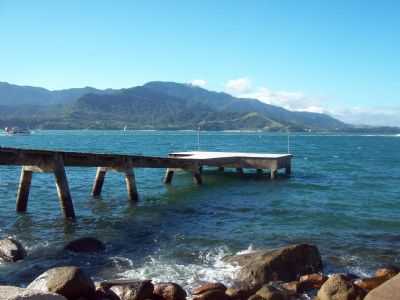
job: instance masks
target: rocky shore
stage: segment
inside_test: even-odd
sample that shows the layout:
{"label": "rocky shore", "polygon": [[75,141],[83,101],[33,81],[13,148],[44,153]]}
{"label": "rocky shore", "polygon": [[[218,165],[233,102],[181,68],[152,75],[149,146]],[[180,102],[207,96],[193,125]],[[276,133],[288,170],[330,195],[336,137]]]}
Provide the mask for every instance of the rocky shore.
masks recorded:
{"label": "rocky shore", "polygon": [[[215,282],[205,282],[190,291],[185,291],[181,286],[172,282],[152,282],[150,278],[146,280],[114,280],[98,282],[93,282],[90,276],[77,266],[66,266],[53,268],[41,274],[25,288],[10,286],[0,286],[0,300],[19,300],[23,299],[32,300],[143,300],[183,300],[187,299],[202,300],[287,300],[304,299],[327,300],[393,300],[400,299],[400,278],[399,269],[394,266],[385,267],[378,269],[373,277],[367,278],[359,278],[352,274],[324,274],[320,253],[316,245],[299,244],[275,249],[259,250],[224,258],[227,263],[240,266],[239,271],[235,275],[236,281],[233,285],[228,287],[221,283]],[[23,246],[18,241],[11,239],[2,239],[0,243],[0,261],[12,263],[25,258],[27,254]],[[83,238],[71,242],[65,246],[65,251],[78,252],[95,252],[102,251],[106,248],[101,241],[93,238]]]}

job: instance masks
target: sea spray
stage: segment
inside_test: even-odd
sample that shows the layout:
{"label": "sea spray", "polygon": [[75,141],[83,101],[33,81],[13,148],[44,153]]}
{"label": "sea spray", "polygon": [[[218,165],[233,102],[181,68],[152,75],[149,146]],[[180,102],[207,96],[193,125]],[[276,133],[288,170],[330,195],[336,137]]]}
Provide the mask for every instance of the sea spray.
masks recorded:
{"label": "sea spray", "polygon": [[218,282],[223,283],[229,286],[234,282],[236,274],[238,273],[239,267],[223,262],[224,257],[233,253],[225,247],[219,247],[206,251],[201,251],[199,255],[199,263],[181,264],[166,258],[161,255],[157,256],[148,256],[145,262],[142,266],[124,271],[119,276],[126,279],[151,279],[155,282],[174,282],[179,284],[187,290],[190,291],[197,285],[204,282]]}

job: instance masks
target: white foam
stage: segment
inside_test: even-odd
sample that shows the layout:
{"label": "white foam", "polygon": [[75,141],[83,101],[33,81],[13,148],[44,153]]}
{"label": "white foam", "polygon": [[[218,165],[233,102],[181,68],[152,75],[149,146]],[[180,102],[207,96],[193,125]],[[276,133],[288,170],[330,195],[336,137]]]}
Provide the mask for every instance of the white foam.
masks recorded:
{"label": "white foam", "polygon": [[251,243],[248,248],[245,250],[240,251],[236,253],[236,255],[240,255],[252,253],[256,251]]}
{"label": "white foam", "polygon": [[202,282],[221,282],[228,286],[232,284],[240,267],[234,266],[223,261],[223,257],[231,253],[224,247],[220,247],[209,251],[204,252],[199,255],[200,262],[183,265],[159,256],[157,257],[149,256],[143,266],[127,270],[119,274],[122,278],[129,279],[151,279],[155,282],[174,282],[181,285],[185,289],[188,291]]}

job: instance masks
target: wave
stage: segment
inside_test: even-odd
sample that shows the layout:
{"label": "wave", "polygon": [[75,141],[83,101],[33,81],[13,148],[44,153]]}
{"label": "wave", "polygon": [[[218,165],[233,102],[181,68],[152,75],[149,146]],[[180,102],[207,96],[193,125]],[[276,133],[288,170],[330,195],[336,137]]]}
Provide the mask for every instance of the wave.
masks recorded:
{"label": "wave", "polygon": [[[221,247],[200,253],[198,259],[195,263],[183,264],[178,263],[172,259],[161,256],[148,256],[144,264],[135,268],[130,268],[117,275],[124,279],[137,279],[135,280],[151,279],[155,282],[174,282],[180,284],[185,290],[190,291],[195,287],[204,282],[220,282],[226,285],[232,285],[235,279],[235,275],[239,269],[239,266],[234,266],[223,261],[224,256],[233,254],[225,247]],[[121,263],[126,266],[126,264],[134,265],[127,259],[119,257],[112,257],[114,263]]]}

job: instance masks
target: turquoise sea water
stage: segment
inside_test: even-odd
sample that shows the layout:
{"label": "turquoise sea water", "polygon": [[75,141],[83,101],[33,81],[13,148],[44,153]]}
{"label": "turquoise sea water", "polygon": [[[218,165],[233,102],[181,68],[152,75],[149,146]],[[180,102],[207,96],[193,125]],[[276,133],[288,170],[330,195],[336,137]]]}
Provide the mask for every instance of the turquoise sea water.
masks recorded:
{"label": "turquoise sea water", "polygon": [[[174,177],[173,185],[169,187],[162,185],[163,169],[137,169],[136,176],[141,199],[137,207],[128,203],[123,177],[115,172],[107,175],[101,199],[94,199],[89,195],[96,169],[71,168],[67,171],[78,220],[74,223],[64,221],[59,208],[53,178],[50,174],[35,174],[32,183],[28,213],[21,216],[15,213],[15,201],[20,169],[13,167],[0,167],[0,237],[12,236],[23,242],[30,254],[24,261],[13,264],[0,264],[0,284],[25,285],[48,268],[63,265],[80,265],[96,279],[117,278],[151,278],[157,280],[172,280],[189,288],[202,280],[216,280],[230,283],[236,270],[221,261],[222,256],[250,248],[272,247],[303,242],[316,244],[322,253],[326,272],[351,272],[361,275],[370,274],[377,267],[387,264],[400,264],[400,136],[376,136],[295,134],[291,138],[291,151],[295,156],[293,163],[293,176],[272,181],[254,175],[254,171],[248,171],[244,178],[229,170],[223,175],[211,169],[205,169],[204,186],[195,186],[189,174],[181,173]],[[197,149],[197,132],[89,131],[39,131],[30,136],[0,136],[0,146],[155,155],[165,155],[170,152]],[[200,139],[200,150],[209,150],[287,153],[287,136],[283,134],[272,134],[252,132],[202,132]],[[66,241],[83,236],[96,236],[107,244],[105,253],[93,255],[74,255],[61,251]]]}

